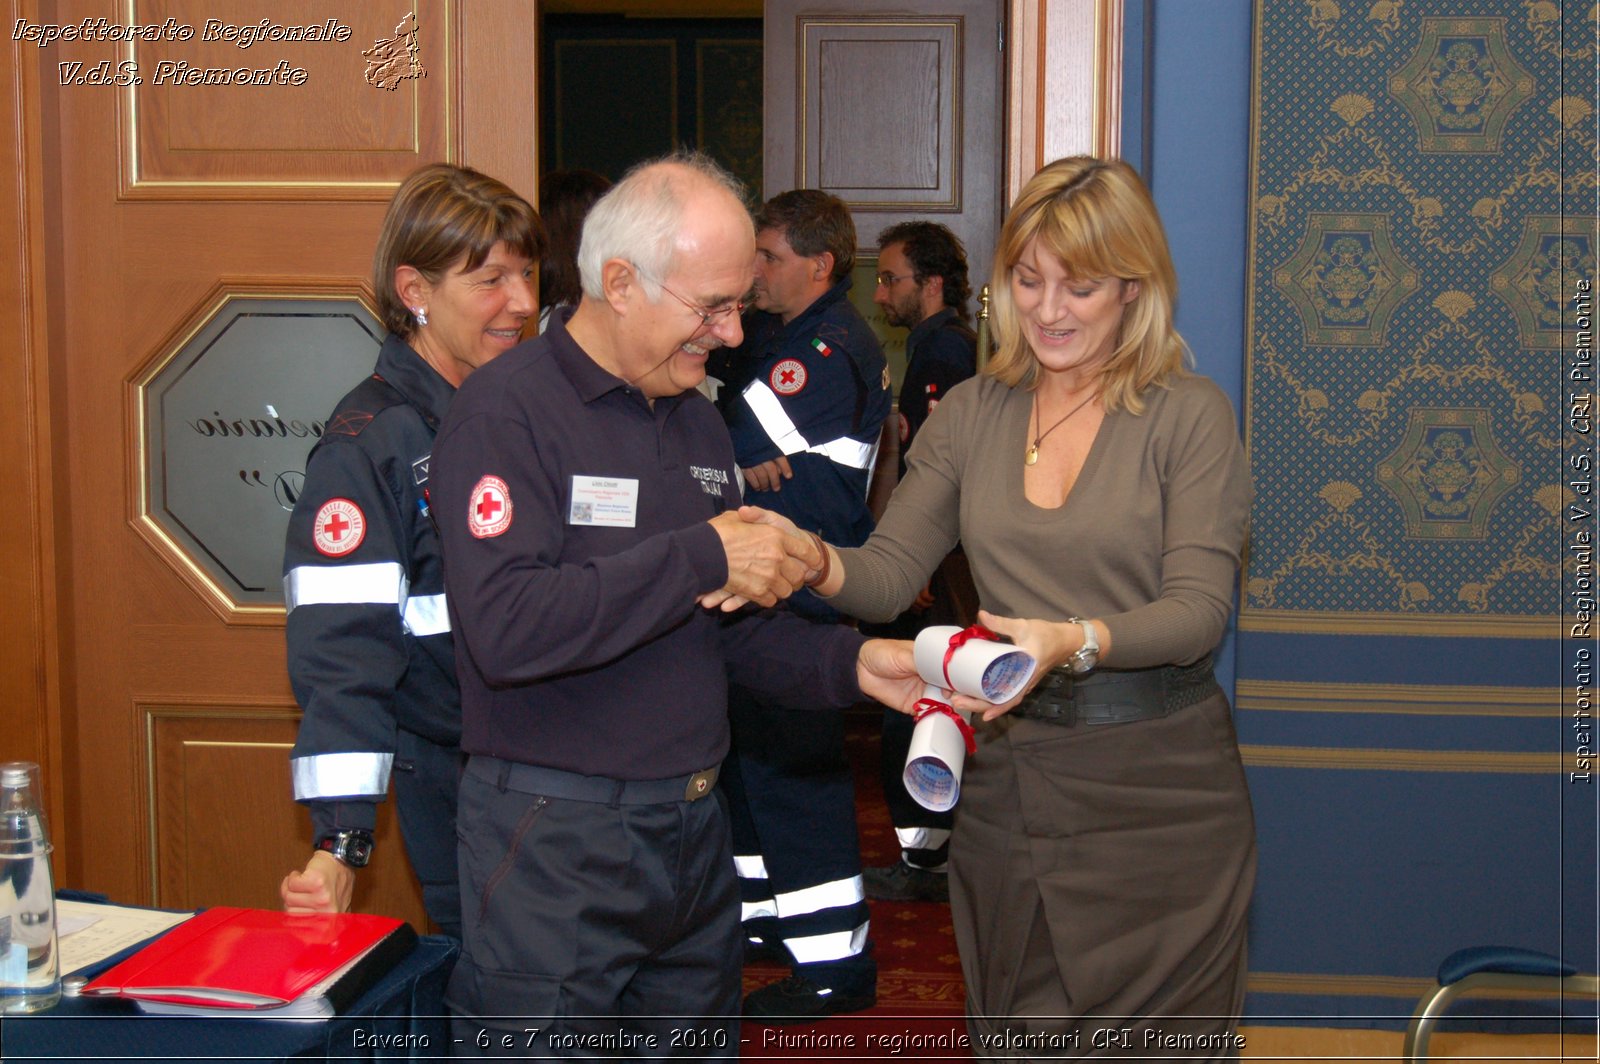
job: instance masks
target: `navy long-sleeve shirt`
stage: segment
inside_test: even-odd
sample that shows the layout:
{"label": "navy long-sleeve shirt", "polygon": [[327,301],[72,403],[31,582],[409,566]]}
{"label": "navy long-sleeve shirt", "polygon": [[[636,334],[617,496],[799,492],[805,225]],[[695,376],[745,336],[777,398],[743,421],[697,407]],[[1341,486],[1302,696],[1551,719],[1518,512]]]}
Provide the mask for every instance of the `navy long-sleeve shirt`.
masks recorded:
{"label": "navy long-sleeve shirt", "polygon": [[724,615],[698,606],[696,598],[727,583],[726,557],[710,518],[740,504],[729,437],[713,405],[695,391],[654,401],[590,360],[557,318],[546,332],[474,372],[457,394],[433,450],[433,512],[440,529],[462,692],[464,751],[618,780],[683,775],[718,763],[728,750],[726,691],[729,680],[795,708],[848,705],[861,698],[854,666],[862,637],[845,628],[818,628],[777,610]]}

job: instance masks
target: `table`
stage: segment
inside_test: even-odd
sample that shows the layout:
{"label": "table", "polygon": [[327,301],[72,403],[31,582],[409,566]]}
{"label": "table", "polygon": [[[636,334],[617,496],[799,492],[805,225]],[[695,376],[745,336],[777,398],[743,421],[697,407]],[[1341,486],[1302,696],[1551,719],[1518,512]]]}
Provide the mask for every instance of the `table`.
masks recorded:
{"label": "table", "polygon": [[[133,1002],[115,998],[64,998],[58,1006],[38,1014],[0,1017],[0,1052],[6,1062],[67,1060],[99,1062],[204,1059],[221,1064],[238,1061],[402,1059],[436,1059],[449,1055],[451,1043],[443,1001],[445,985],[460,946],[444,936],[422,936],[411,954],[341,1016],[317,1021],[145,1015]],[[120,955],[88,970],[95,971],[122,959]]]}

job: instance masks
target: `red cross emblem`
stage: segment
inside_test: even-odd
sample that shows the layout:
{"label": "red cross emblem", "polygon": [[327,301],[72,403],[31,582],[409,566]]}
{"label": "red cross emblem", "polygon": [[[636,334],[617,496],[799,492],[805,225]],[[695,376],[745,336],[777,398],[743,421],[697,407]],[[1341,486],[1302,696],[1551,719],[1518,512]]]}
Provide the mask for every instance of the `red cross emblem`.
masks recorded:
{"label": "red cross emblem", "polygon": [[349,499],[336,498],[328,501],[319,508],[313,520],[313,544],[319,552],[330,557],[339,557],[354,551],[363,541],[365,533],[365,517],[360,508]]}
{"label": "red cross emblem", "polygon": [[773,368],[769,376],[769,384],[774,392],[783,396],[791,396],[801,392],[807,381],[807,372],[803,363],[793,358],[780,361]]}
{"label": "red cross emblem", "polygon": [[512,520],[513,506],[508,487],[502,479],[494,476],[483,476],[472,491],[468,516],[469,530],[476,538],[487,538],[500,535],[509,528]]}

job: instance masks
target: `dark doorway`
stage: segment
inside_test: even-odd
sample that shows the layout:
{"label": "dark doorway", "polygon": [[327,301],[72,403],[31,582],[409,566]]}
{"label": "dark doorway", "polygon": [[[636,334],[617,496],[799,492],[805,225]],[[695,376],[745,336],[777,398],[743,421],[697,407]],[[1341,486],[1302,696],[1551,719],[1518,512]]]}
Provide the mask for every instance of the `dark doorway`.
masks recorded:
{"label": "dark doorway", "polygon": [[[754,189],[762,187],[762,20],[758,17],[639,17],[614,11],[556,11],[549,5],[543,21],[540,170],[590,169],[616,180],[632,163],[681,147],[697,148],[711,155]],[[760,4],[741,6],[759,15]]]}

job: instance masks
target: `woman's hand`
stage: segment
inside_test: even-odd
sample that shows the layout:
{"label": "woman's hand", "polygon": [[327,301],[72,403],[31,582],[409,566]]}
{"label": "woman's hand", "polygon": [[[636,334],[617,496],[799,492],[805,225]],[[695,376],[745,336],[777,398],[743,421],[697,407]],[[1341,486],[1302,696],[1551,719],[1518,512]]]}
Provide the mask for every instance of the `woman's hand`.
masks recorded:
{"label": "woman's hand", "polygon": [[[952,695],[952,704],[955,708],[978,714],[987,722],[1010,712],[1043,677],[1049,670],[1065,664],[1082,648],[1084,641],[1083,630],[1078,622],[1002,617],[980,609],[978,622],[998,635],[1008,637],[1012,643],[1036,658],[1037,668],[1027,687],[1008,702],[996,705],[977,698],[959,694]],[[1109,646],[1109,635],[1100,622],[1093,622],[1100,642],[1102,661]]]}

